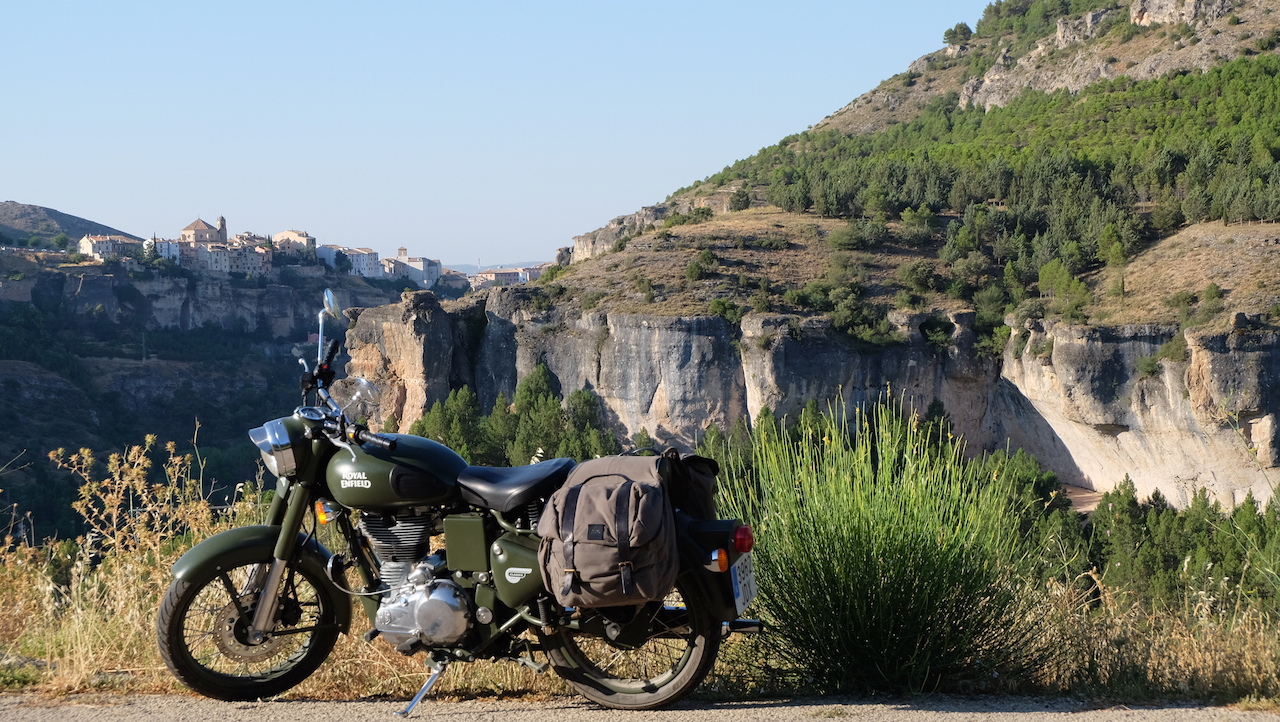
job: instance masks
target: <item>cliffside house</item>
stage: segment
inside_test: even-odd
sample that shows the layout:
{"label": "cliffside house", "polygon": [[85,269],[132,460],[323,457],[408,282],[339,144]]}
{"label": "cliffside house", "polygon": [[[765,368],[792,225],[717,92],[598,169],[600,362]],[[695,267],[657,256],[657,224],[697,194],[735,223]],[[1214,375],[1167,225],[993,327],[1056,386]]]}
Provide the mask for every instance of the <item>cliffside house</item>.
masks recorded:
{"label": "cliffside house", "polygon": [[316,251],[316,239],[304,231],[288,230],[275,234],[272,238],[274,249],[281,253],[293,253],[301,251]]}
{"label": "cliffside house", "polygon": [[470,279],[471,289],[476,290],[497,285],[508,285],[521,282],[522,269],[490,269],[478,273]]}
{"label": "cliffside house", "polygon": [[80,239],[78,246],[79,253],[93,258],[99,261],[104,261],[114,257],[119,258],[126,257],[130,252],[143,248],[143,242],[119,235],[86,235]]}
{"label": "cliffside house", "polygon": [[390,278],[404,278],[414,282],[421,288],[431,288],[440,277],[442,267],[440,261],[418,257],[408,257],[406,247],[400,247],[396,258],[381,259],[383,275]]}

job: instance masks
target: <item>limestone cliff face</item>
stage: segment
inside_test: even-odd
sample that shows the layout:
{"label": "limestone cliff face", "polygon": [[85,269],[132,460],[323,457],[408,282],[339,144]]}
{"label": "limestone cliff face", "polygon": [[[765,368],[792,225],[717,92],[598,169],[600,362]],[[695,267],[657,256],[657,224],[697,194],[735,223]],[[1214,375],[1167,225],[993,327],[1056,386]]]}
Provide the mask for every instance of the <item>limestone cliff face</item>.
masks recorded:
{"label": "limestone cliff face", "polygon": [[578,262],[608,251],[618,239],[634,235],[647,229],[651,225],[660,224],[670,211],[665,205],[646,206],[634,213],[614,218],[602,228],[573,238],[572,262]]}
{"label": "limestone cliff face", "polygon": [[661,443],[692,447],[710,422],[725,428],[767,406],[780,415],[796,415],[809,398],[855,405],[887,393],[922,411],[935,399],[942,401],[957,432],[965,437],[971,449],[1025,448],[1067,483],[1109,490],[1128,473],[1143,495],[1157,489],[1181,505],[1201,486],[1223,502],[1239,501],[1250,490],[1260,499],[1270,498],[1267,475],[1279,476],[1280,335],[1238,328],[1226,333],[1188,332],[1188,361],[1164,362],[1158,375],[1144,377],[1137,371],[1139,358],[1155,355],[1177,328],[1142,326],[1102,329],[1033,321],[1026,344],[1011,343],[1003,359],[980,359],[974,353],[973,314],[956,312],[950,346],[940,350],[924,341],[919,330],[925,316],[897,313],[890,318],[906,341],[869,355],[854,348],[824,320],[765,314],[750,314],[737,329],[718,316],[672,317],[597,312],[568,317],[553,309],[540,309],[530,288],[499,288],[472,302],[441,308],[428,293],[406,294],[400,304],[358,311],[348,337],[352,360],[348,373],[370,377],[384,389],[383,416],[395,414],[403,431],[450,388],[470,384],[487,410],[501,392],[511,399],[519,379],[544,362],[565,392],[587,387],[602,399],[608,422],[620,437],[645,429]]}
{"label": "limestone cliff face", "polygon": [[1160,24],[1195,23],[1199,21],[1216,19],[1225,15],[1232,9],[1233,4],[1231,0],[1133,0],[1130,6],[1130,21],[1135,24],[1146,26],[1156,23]]}
{"label": "limestone cliff face", "polygon": [[[1058,19],[1056,36],[1040,43],[1038,47],[1016,60],[1003,51],[997,61],[982,77],[968,79],[960,92],[960,106],[1003,107],[1027,89],[1049,92],[1065,89],[1075,93],[1095,82],[1126,76],[1135,80],[1156,79],[1176,70],[1207,70],[1220,63],[1222,57],[1233,57],[1238,51],[1239,40],[1234,33],[1200,33],[1195,44],[1177,42],[1153,49],[1132,67],[1116,62],[1112,55],[1116,50],[1109,44],[1084,44],[1108,26],[1103,22],[1124,9],[1094,11],[1080,16]],[[1140,25],[1186,23],[1193,26],[1218,20],[1232,10],[1231,0],[1134,0],[1128,10],[1130,21]],[[1258,7],[1240,10],[1244,17],[1261,11]],[[916,63],[926,62],[931,56],[926,56]]]}
{"label": "limestone cliff face", "polygon": [[[225,328],[241,327],[252,332],[265,322],[276,336],[284,336],[299,325],[313,326],[320,306],[319,292],[301,291],[286,285],[270,284],[262,288],[234,285],[230,280],[172,278],[132,279],[123,274],[44,271],[35,277],[0,283],[0,300],[29,303],[42,297],[60,303],[72,313],[93,315],[106,321],[139,320],[148,328],[180,329],[187,330],[209,324]],[[390,300],[385,292],[375,289],[350,289],[334,288],[339,303],[345,307],[380,305]]]}
{"label": "limestone cliff face", "polygon": [[449,391],[449,375],[454,339],[451,319],[431,293],[405,293],[401,303],[373,308],[353,308],[346,312],[352,323],[345,342],[351,358],[347,368],[348,375],[367,378],[382,390],[379,421],[393,415],[401,421],[400,429],[406,431],[411,423],[422,416],[432,403],[447,396]]}
{"label": "limestone cliff face", "polygon": [[1136,370],[1141,357],[1152,356],[1178,329],[1151,326],[1098,329],[1052,324],[1032,324],[1029,342],[1021,354],[1014,356],[1015,344],[1006,353],[1001,379],[994,391],[993,407],[1001,412],[991,418],[995,438],[1009,437],[1013,445],[1028,449],[1068,483],[1102,490],[1109,489],[1128,473],[1142,496],[1158,489],[1176,505],[1186,504],[1196,488],[1206,488],[1212,497],[1228,504],[1239,501],[1250,491],[1261,500],[1272,494],[1268,476],[1277,477],[1277,381],[1280,377],[1280,339],[1276,334],[1236,329],[1228,333],[1187,332],[1188,358],[1186,363],[1162,362],[1158,374],[1144,377]]}

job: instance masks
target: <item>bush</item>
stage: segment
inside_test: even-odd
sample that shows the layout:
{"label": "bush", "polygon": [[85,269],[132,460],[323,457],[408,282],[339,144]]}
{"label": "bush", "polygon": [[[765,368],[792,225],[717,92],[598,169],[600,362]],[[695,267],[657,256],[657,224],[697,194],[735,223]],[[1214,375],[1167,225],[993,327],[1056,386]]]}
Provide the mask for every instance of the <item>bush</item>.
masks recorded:
{"label": "bush", "polygon": [[934,264],[930,260],[921,259],[899,267],[896,273],[898,279],[911,289],[919,293],[931,291],[936,277]]}
{"label": "bush", "polygon": [[733,303],[724,299],[713,299],[709,305],[709,312],[714,315],[724,318],[734,325],[740,324],[744,314],[745,310]]}
{"label": "bush", "polygon": [[700,263],[696,260],[690,262],[686,269],[685,275],[688,280],[693,281],[701,280],[707,277],[707,269]]}
{"label": "bush", "polygon": [[1137,362],[1137,370],[1141,377],[1154,377],[1160,373],[1161,367],[1158,357],[1152,356],[1139,358]]}
{"label": "bush", "polygon": [[932,424],[907,422],[897,404],[881,402],[847,420],[842,413],[812,420],[800,443],[775,434],[756,434],[747,460],[727,460],[723,496],[725,513],[756,525],[759,534],[755,550],[759,596],[755,605],[780,644],[777,651],[823,691],[883,689],[903,692],[986,684],[1034,668],[1046,654],[1039,617],[1030,613],[1039,589],[1018,582],[1017,570],[1024,557],[1018,533],[1029,513],[1011,465],[989,466],[965,460],[959,445],[939,438]]}

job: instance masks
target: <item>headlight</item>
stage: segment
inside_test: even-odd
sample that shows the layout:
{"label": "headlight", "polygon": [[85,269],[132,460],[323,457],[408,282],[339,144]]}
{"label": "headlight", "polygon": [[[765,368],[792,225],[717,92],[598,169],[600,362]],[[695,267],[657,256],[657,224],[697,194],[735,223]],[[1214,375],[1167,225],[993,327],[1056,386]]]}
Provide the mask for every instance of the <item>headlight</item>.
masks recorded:
{"label": "headlight", "polygon": [[288,432],[283,419],[277,419],[249,431],[250,439],[260,451],[265,465],[272,474],[279,477],[291,475],[296,471],[297,465]]}

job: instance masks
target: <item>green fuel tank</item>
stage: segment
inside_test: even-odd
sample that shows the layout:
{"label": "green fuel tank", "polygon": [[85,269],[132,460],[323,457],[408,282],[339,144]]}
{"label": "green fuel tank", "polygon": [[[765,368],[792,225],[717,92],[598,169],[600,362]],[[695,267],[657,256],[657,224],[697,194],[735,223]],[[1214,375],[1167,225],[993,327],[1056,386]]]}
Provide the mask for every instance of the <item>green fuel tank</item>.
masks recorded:
{"label": "green fuel tank", "polygon": [[373,447],[353,447],[353,451],[339,449],[330,460],[326,472],[326,480],[330,497],[343,506],[360,509],[384,509],[448,503],[458,498],[457,475],[469,465],[464,459],[443,444],[414,435],[386,434],[397,441],[395,451],[387,451]]}

